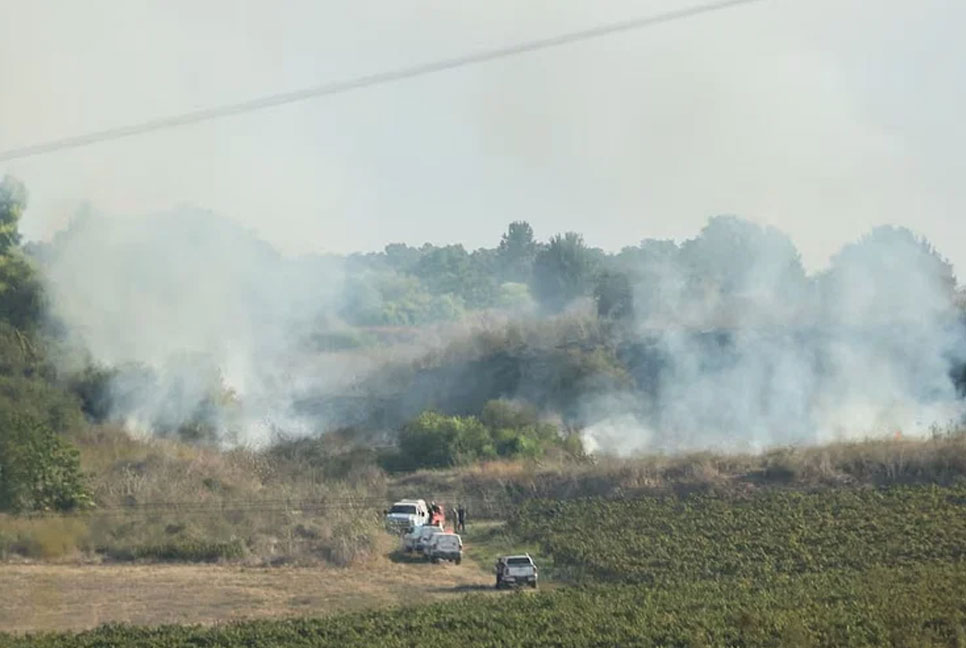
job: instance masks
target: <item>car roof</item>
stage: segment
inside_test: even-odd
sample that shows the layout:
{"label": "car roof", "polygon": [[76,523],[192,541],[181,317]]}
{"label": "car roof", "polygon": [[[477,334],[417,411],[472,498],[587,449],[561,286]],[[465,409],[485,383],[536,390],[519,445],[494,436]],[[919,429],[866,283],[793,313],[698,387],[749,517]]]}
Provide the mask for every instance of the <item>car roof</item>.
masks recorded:
{"label": "car roof", "polygon": [[521,554],[519,555],[508,555],[503,557],[502,560],[519,559],[528,559],[533,560],[529,554]]}

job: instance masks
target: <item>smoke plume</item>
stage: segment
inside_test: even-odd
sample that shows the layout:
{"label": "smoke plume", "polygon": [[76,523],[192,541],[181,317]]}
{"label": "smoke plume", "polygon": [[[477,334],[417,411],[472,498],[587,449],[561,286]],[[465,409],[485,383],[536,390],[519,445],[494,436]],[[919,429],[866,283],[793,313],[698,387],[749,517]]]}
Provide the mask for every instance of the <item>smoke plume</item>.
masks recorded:
{"label": "smoke plume", "polygon": [[[110,416],[148,435],[187,431],[225,443],[266,443],[274,433],[311,434],[349,424],[390,429],[427,407],[469,415],[491,398],[515,398],[536,404],[548,415],[582,427],[588,449],[620,453],[701,449],[742,450],[898,433],[915,435],[962,420],[964,409],[953,373],[966,362],[966,340],[951,267],[927,243],[905,229],[883,227],[844,247],[821,273],[808,275],[792,242],[779,231],[729,217],[713,218],[697,236],[684,242],[647,241],[602,259],[630,279],[633,316],[614,323],[608,339],[586,357],[553,347],[512,341],[513,334],[481,336],[461,309],[472,306],[451,295],[420,295],[426,311],[458,318],[448,327],[412,325],[406,339],[365,345],[341,344],[371,333],[343,322],[346,307],[366,314],[384,308],[381,295],[413,288],[414,278],[398,272],[373,284],[371,268],[351,257],[285,257],[229,221],[194,209],[137,218],[116,218],[88,213],[78,218],[39,253],[49,288],[53,318],[67,330],[71,343],[98,364],[115,368],[109,386]],[[507,330],[508,322],[534,316],[505,307],[489,328]],[[457,342],[475,350],[462,356],[446,352]],[[530,321],[530,326],[554,326],[554,321]],[[402,247],[399,255],[417,255],[417,249]],[[605,367],[612,354],[617,369]]]}

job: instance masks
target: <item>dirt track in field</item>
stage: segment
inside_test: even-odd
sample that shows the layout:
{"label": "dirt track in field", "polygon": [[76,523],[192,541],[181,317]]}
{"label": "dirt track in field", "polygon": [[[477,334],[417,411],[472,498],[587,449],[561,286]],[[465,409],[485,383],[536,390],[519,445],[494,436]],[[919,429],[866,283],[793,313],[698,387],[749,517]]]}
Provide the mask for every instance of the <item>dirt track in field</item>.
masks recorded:
{"label": "dirt track in field", "polygon": [[455,594],[491,589],[490,576],[470,560],[461,565],[396,562],[383,556],[359,568],[307,567],[260,568],[224,565],[106,565],[0,564],[0,631],[15,633],[88,629],[104,623],[157,624],[209,624],[257,618],[291,616],[320,616],[361,609],[434,601]]}

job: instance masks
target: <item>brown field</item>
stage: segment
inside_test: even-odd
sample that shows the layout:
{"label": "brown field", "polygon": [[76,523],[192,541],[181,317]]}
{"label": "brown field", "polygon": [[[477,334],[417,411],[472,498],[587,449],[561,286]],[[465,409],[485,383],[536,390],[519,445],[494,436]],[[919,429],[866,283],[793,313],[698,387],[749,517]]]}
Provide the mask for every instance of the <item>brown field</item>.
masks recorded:
{"label": "brown field", "polygon": [[384,556],[357,567],[248,567],[233,565],[157,564],[133,565],[104,564],[92,565],[66,564],[0,564],[0,631],[15,633],[88,629],[104,623],[157,624],[210,624],[256,618],[294,616],[320,616],[361,609],[426,602],[465,592],[490,589],[490,576],[469,559],[461,565],[396,562]]}

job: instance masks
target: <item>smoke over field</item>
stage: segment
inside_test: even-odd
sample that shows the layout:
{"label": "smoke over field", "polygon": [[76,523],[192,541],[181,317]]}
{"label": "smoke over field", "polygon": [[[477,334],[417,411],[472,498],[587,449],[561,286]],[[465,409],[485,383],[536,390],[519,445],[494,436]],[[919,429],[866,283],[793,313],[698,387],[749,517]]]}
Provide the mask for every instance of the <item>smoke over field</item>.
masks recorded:
{"label": "smoke over field", "polygon": [[548,419],[579,427],[589,448],[621,453],[697,449],[753,450],[775,445],[892,434],[917,435],[961,420],[965,409],[956,385],[966,358],[966,341],[951,268],[927,243],[904,229],[880,228],[842,249],[825,271],[808,276],[791,241],[780,232],[730,217],[716,217],[694,238],[681,243],[648,240],[612,255],[587,247],[576,234],[537,244],[525,223],[512,225],[497,248],[467,252],[460,246],[389,246],[379,254],[287,258],[228,221],[201,211],[186,210],[148,217],[118,218],[87,214],[36,253],[45,270],[53,317],[67,332],[71,347],[109,370],[106,414],[146,433],[192,435],[228,443],[266,443],[274,433],[305,435],[349,425],[390,432],[427,407],[455,414],[477,414],[487,401],[498,398],[530,402]]}

